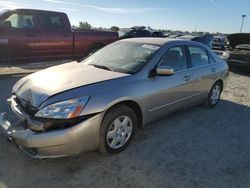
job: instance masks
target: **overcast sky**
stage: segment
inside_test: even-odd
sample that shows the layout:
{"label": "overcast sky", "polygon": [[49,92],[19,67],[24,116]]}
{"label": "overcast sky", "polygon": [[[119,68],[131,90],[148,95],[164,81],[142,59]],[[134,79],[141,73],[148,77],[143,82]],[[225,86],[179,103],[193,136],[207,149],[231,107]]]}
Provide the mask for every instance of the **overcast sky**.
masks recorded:
{"label": "overcast sky", "polygon": [[168,29],[188,31],[202,31],[232,33],[239,32],[243,13],[247,15],[243,30],[245,32],[250,32],[250,0],[167,0],[24,0],[10,0],[2,1],[0,0],[0,9],[28,8],[37,9],[41,9],[66,12],[68,15],[72,25],[78,25],[78,21],[88,21],[92,26],[99,27],[110,27],[114,25],[120,27],[130,27],[136,25],[150,26],[156,29]]}

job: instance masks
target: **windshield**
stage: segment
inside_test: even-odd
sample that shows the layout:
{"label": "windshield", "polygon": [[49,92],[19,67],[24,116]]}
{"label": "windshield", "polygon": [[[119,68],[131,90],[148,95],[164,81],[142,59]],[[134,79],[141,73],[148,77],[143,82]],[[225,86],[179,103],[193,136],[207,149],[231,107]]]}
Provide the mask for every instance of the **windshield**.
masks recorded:
{"label": "windshield", "polygon": [[83,63],[94,66],[98,68],[100,68],[112,71],[125,73],[129,74],[133,74],[141,70],[147,63],[151,58],[155,52],[155,51],[159,49],[159,46],[147,44],[132,42],[122,42],[120,41],[107,46],[103,48],[84,60]]}

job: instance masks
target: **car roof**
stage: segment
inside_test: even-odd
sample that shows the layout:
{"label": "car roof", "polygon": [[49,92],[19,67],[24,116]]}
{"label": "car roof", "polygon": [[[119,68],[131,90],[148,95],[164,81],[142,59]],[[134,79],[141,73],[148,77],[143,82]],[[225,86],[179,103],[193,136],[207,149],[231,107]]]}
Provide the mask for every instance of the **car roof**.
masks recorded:
{"label": "car roof", "polygon": [[177,41],[180,42],[184,42],[188,44],[192,44],[199,45],[199,43],[187,40],[179,39],[162,38],[150,37],[143,37],[139,38],[132,38],[120,40],[123,41],[132,42],[143,43],[155,45],[162,46],[168,43],[177,42]]}
{"label": "car roof", "polygon": [[186,39],[191,40],[198,37],[199,36],[189,35],[183,35],[176,38],[182,39]]}
{"label": "car roof", "polygon": [[66,13],[55,11],[44,10],[36,9],[30,9],[22,8],[18,8],[16,9],[6,9],[9,11],[20,11],[35,12],[40,12],[55,13],[60,14],[64,14]]}

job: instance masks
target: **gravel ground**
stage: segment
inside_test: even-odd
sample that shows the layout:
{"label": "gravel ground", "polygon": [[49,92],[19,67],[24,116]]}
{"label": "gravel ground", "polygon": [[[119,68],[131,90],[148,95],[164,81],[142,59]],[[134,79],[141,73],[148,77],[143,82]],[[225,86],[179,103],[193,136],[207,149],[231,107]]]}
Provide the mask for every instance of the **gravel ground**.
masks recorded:
{"label": "gravel ground", "polygon": [[[207,109],[201,106],[194,107],[174,113],[154,123],[145,126],[142,130],[138,131],[131,145],[123,153],[112,155],[106,155],[95,152],[86,153],[71,157],[65,158],[45,160],[38,160],[32,159],[25,155],[12,144],[7,141],[4,137],[0,136],[0,187],[112,187],[195,187],[221,188],[238,187],[250,187],[250,79],[249,75],[234,73],[230,73],[228,85],[223,93],[221,103],[214,109]],[[19,76],[6,76],[0,78],[0,111],[10,111],[4,101],[9,96],[11,87],[19,78]]]}

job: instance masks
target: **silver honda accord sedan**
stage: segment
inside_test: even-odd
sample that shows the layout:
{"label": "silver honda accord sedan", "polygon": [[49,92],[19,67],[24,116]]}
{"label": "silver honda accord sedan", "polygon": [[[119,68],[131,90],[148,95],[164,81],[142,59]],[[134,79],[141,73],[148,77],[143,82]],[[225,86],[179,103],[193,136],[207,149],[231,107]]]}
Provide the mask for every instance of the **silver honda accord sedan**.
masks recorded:
{"label": "silver honda accord sedan", "polygon": [[2,113],[0,119],[1,130],[8,139],[13,141],[17,146],[30,156],[37,158],[47,158],[67,156],[90,150],[98,150],[105,153],[116,153],[125,149],[131,141],[136,131],[144,125],[153,121],[169,113],[194,104],[204,103],[210,108],[215,107],[219,101],[221,93],[227,82],[228,74],[228,67],[226,63],[215,55],[208,47],[196,42],[181,40],[171,40],[163,38],[134,38],[118,41],[105,47],[86,58],[81,62],[73,62],[49,68],[24,77],[13,86],[12,96],[7,100],[18,119],[10,122],[6,113]]}

